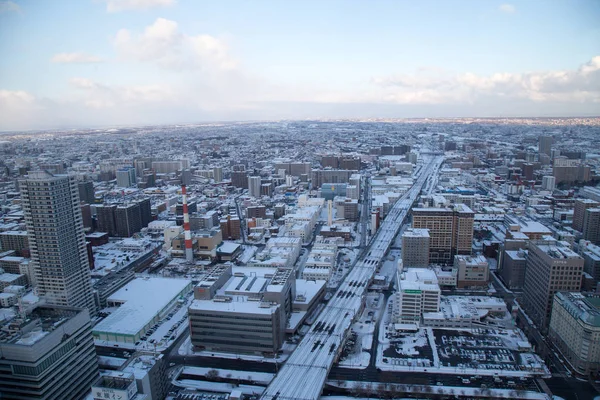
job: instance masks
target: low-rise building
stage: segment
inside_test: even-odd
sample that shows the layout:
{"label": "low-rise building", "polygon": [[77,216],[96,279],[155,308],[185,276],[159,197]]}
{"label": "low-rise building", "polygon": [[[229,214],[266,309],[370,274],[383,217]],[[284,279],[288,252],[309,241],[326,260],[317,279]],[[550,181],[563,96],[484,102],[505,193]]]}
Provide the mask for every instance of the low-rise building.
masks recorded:
{"label": "low-rise building", "polygon": [[489,279],[489,265],[484,256],[476,256],[456,255],[454,259],[454,267],[458,269],[458,274],[457,287],[461,288],[479,286],[487,286]]}
{"label": "low-rise building", "polygon": [[396,295],[396,300],[394,304],[393,319],[395,323],[411,323],[416,324],[420,323],[422,314],[426,312],[435,312],[439,311],[441,291],[435,274],[432,270],[421,268],[410,268],[405,271],[398,271],[397,277],[398,291]]}

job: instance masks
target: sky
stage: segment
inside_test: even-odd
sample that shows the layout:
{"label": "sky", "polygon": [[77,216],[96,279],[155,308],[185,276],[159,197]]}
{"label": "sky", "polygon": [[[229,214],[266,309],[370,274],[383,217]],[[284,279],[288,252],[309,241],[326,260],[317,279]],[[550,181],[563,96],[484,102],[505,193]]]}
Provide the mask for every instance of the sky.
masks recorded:
{"label": "sky", "polygon": [[600,0],[532,0],[507,2],[484,0],[385,1],[369,0],[271,1],[135,0],[0,0],[0,130],[20,130],[256,120],[331,118],[511,117],[600,116]]}

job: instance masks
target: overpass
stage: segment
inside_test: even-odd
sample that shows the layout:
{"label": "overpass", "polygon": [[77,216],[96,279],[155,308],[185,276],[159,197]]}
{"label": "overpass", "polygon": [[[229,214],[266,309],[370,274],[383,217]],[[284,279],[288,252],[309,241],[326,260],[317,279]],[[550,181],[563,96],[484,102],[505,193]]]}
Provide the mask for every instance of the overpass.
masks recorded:
{"label": "overpass", "polygon": [[417,178],[411,189],[400,198],[391,209],[380,228],[370,241],[369,246],[362,254],[328,303],[279,372],[267,388],[261,398],[265,400],[315,400],[319,398],[327,377],[353,321],[363,308],[366,296],[366,289],[371,282],[376,269],[388,250],[429,176],[436,173],[444,157],[429,158],[427,164],[422,166],[417,173]]}

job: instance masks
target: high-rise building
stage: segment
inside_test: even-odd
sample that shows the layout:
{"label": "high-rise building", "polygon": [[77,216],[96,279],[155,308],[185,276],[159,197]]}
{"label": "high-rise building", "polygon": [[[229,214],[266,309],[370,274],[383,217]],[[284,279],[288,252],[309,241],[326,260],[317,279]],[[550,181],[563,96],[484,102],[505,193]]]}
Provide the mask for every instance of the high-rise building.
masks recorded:
{"label": "high-rise building", "polygon": [[249,195],[253,197],[260,198],[261,196],[261,177],[259,176],[251,176],[249,177],[248,178],[248,185]]}
{"label": "high-rise building", "polygon": [[588,240],[594,244],[600,244],[600,208],[589,208],[585,210],[582,233],[585,240]]}
{"label": "high-rise building", "polygon": [[547,241],[530,242],[523,291],[524,292],[523,307],[529,316],[544,333],[550,320],[553,297],[559,291],[575,292],[580,290],[582,273],[584,262],[583,258],[559,242]]}
{"label": "high-rise building", "polygon": [[213,178],[215,183],[219,183],[223,181],[223,171],[222,167],[214,167],[213,170]]}
{"label": "high-rise building", "polygon": [[232,186],[239,188],[246,189],[248,188],[248,176],[246,172],[242,170],[243,171],[233,171],[231,174],[231,182]]}
{"label": "high-rise building", "polygon": [[406,268],[427,268],[429,265],[429,256],[430,240],[429,231],[426,229],[416,229],[407,229],[402,235],[402,256],[403,266]]}
{"label": "high-rise building", "polygon": [[78,188],[80,199],[80,201],[89,204],[94,204],[95,200],[95,193],[93,183],[92,181],[78,182]]}
{"label": "high-rise building", "polygon": [[101,232],[107,232],[111,236],[117,236],[117,230],[116,226],[115,213],[117,206],[113,204],[109,205],[99,205],[95,207],[96,211],[97,225],[97,230]]}
{"label": "high-rise building", "polygon": [[556,181],[554,177],[555,176],[543,176],[542,179],[542,188],[543,190],[554,191],[556,185]]}
{"label": "high-rise building", "polygon": [[141,223],[141,227],[143,228],[147,227],[150,222],[152,221],[151,204],[150,199],[146,198],[147,199],[140,200],[136,203],[140,206],[139,207]]}
{"label": "high-rise building", "polygon": [[127,167],[116,171],[117,186],[125,188],[133,186],[136,182],[136,176],[134,167]]}
{"label": "high-rise building", "polygon": [[62,175],[55,175],[42,171],[35,171],[29,173],[20,183],[22,202],[30,245],[32,264],[37,283],[37,289],[40,296],[45,297],[48,304],[86,308],[94,315],[95,305],[91,285],[88,259],[77,184],[74,176]]}
{"label": "high-rise building", "polygon": [[590,208],[594,208],[599,207],[600,203],[593,200],[587,199],[576,199],[574,203],[574,210],[573,217],[572,228],[578,231],[583,231],[583,226],[585,211]]}
{"label": "high-rise building", "polygon": [[455,254],[466,255],[470,255],[472,250],[474,213],[469,207],[464,204],[456,204],[451,208],[415,208],[412,210],[413,216],[413,228],[424,229],[428,229],[430,238],[429,263],[440,264],[445,264],[452,263]]}
{"label": "high-rise building", "polygon": [[236,240],[241,238],[241,228],[240,219],[236,216],[232,216],[228,215],[220,220],[220,226],[222,233],[222,238],[227,240],[228,239]]}
{"label": "high-rise building", "polygon": [[76,400],[84,398],[99,375],[97,359],[93,339],[89,314],[87,310],[78,308],[41,306],[26,314],[26,319],[19,315],[7,320],[0,322],[0,364],[0,393],[2,399],[47,399]]}
{"label": "high-rise building", "polygon": [[115,216],[117,236],[122,237],[131,237],[135,233],[141,231],[142,224],[141,220],[140,207],[137,203],[117,206],[115,210]]}
{"label": "high-rise building", "polygon": [[544,135],[540,135],[538,139],[538,153],[543,154],[550,156],[553,142],[553,138],[552,136]]}

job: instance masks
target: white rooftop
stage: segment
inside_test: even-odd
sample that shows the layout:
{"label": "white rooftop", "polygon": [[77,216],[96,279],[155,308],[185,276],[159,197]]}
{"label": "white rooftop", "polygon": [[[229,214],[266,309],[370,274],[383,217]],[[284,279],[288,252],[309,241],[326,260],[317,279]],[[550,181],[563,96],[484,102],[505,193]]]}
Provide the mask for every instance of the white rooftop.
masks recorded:
{"label": "white rooftop", "polygon": [[109,332],[122,334],[135,335],[145,326],[165,307],[181,292],[189,285],[191,285],[191,281],[183,279],[155,278],[137,278],[132,281],[109,297],[106,302],[116,302],[125,303],[94,327],[94,331]]}

